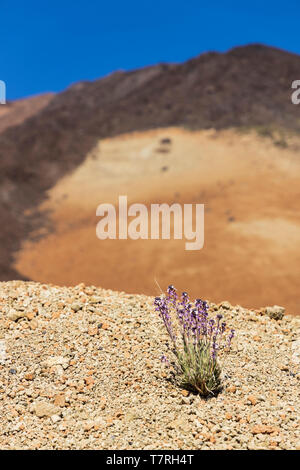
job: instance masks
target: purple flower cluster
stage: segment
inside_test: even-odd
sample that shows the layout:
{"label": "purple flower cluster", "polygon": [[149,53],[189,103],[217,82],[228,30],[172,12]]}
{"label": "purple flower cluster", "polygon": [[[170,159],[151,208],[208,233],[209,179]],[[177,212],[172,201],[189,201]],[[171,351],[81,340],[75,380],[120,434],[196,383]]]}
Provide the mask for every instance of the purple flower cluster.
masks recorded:
{"label": "purple flower cluster", "polygon": [[[192,304],[186,291],[179,297],[174,286],[170,285],[167,290],[167,296],[156,297],[154,302],[155,308],[159,313],[164,322],[166,328],[172,341],[175,351],[180,347],[180,342],[183,347],[204,348],[202,347],[210,348],[212,361],[216,361],[218,350],[223,346],[229,348],[234,335],[234,330],[231,329],[227,339],[223,337],[226,330],[226,323],[222,319],[222,315],[218,313],[215,319],[209,318],[208,313],[208,303],[200,299],[196,299]],[[177,319],[177,329],[174,321],[174,312]],[[176,333],[179,328],[179,334]]]}

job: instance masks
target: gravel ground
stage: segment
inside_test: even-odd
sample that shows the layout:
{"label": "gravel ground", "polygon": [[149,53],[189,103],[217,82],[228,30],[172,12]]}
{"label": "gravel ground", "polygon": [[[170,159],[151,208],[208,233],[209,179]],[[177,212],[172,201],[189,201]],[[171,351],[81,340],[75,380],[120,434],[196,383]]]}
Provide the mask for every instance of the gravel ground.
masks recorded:
{"label": "gravel ground", "polygon": [[228,324],[237,330],[232,349],[224,362],[223,389],[218,396],[205,400],[179,388],[169,380],[169,372],[160,361],[161,354],[166,352],[166,335],[161,321],[152,307],[153,298],[140,295],[132,295],[81,285],[70,288],[28,282],[14,281],[0,284],[0,449],[300,449],[299,434],[299,379],[300,349],[299,334],[300,318],[282,315],[282,309],[276,307],[257,311],[250,311],[224,302],[218,305],[210,303],[211,310],[220,310]]}

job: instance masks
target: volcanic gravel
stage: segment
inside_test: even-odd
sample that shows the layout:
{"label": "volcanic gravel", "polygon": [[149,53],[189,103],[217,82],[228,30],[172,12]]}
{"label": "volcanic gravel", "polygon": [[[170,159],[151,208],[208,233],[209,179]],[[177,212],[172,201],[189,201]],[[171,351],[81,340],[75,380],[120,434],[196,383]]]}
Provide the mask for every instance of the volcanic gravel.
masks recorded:
{"label": "volcanic gravel", "polygon": [[278,307],[252,311],[224,302],[218,305],[210,303],[211,313],[222,312],[229,327],[237,329],[231,352],[226,358],[220,357],[223,368],[223,389],[217,396],[205,399],[179,388],[171,379],[170,371],[161,363],[160,356],[167,351],[167,337],[161,320],[153,308],[153,298],[140,295],[131,295],[81,284],[73,288],[59,287],[29,282],[13,281],[0,284],[0,449],[300,449],[299,434],[299,366],[300,360],[299,317],[282,316],[283,310]]}

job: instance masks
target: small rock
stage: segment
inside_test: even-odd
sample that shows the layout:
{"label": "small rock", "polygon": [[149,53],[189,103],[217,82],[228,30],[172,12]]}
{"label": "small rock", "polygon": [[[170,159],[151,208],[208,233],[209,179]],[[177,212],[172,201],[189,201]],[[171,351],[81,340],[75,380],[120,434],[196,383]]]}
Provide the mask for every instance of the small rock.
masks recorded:
{"label": "small rock", "polygon": [[34,379],[35,375],[34,373],[27,373],[28,374],[25,374],[24,378],[26,379],[24,380],[30,381]]}
{"label": "small rock", "polygon": [[94,421],[94,429],[97,430],[103,428],[107,427],[106,426],[106,421],[101,417],[97,417]]}
{"label": "small rock", "polygon": [[91,296],[89,299],[89,303],[92,304],[102,303],[100,302],[102,301],[101,297],[95,296]]}
{"label": "small rock", "polygon": [[300,364],[300,339],[297,340],[292,342],[292,362],[295,364]]}
{"label": "small rock", "polygon": [[52,356],[54,357],[49,357],[45,362],[44,360],[43,366],[47,368],[50,368],[54,366],[60,366],[64,369],[67,369],[69,365],[69,360],[67,357],[59,356]]}
{"label": "small rock", "polygon": [[257,425],[253,427],[251,431],[253,435],[258,434],[269,434],[278,433],[279,431],[279,429],[277,427],[268,425]]}
{"label": "small rock", "polygon": [[65,397],[65,395],[63,394],[57,394],[54,399],[54,404],[55,406],[64,407],[66,402]]}
{"label": "small rock", "polygon": [[106,408],[106,399],[105,397],[101,397],[99,405],[100,405],[100,409],[103,410]]}
{"label": "small rock", "polygon": [[90,421],[88,422],[86,422],[83,427],[84,431],[87,432],[91,430],[93,427],[94,429],[94,422]]}
{"label": "small rock", "polygon": [[7,317],[12,321],[17,321],[22,318],[26,317],[26,313],[23,311],[18,311],[14,309],[10,309],[9,314],[8,312]]}
{"label": "small rock", "polygon": [[35,319],[34,319],[30,321],[29,324],[30,328],[33,330],[35,330],[38,326],[38,321]]}
{"label": "small rock", "polygon": [[42,417],[51,417],[52,415],[59,414],[59,408],[56,406],[47,402],[39,402],[34,405],[34,410],[36,415],[41,418]]}
{"label": "small rock", "polygon": [[51,419],[51,420],[54,424],[60,421],[61,419],[61,417],[59,415],[55,414],[53,415],[52,415],[50,419]]}
{"label": "small rock", "polygon": [[218,307],[222,307],[224,309],[229,310],[233,307],[231,305],[228,301],[225,301],[221,302],[218,306]]}
{"label": "small rock", "polygon": [[91,327],[88,329],[88,333],[90,336],[94,336],[98,334],[98,328],[96,327]]}
{"label": "small rock", "polygon": [[80,309],[81,311],[82,305],[83,304],[75,303],[71,305],[71,309],[75,312],[79,311]]}
{"label": "small rock", "polygon": [[251,404],[255,406],[257,403],[257,398],[253,395],[249,395],[247,398],[247,399]]}
{"label": "small rock", "polygon": [[28,312],[26,316],[28,320],[33,320],[34,316],[35,318],[35,313],[33,312]]}
{"label": "small rock", "polygon": [[266,307],[265,310],[265,314],[269,316],[271,319],[280,320],[283,318],[285,312],[285,308],[280,306],[274,305],[276,306],[270,307]]}
{"label": "small rock", "polygon": [[89,376],[90,377],[86,377],[85,380],[84,378],[86,385],[93,385],[95,381],[93,377]]}

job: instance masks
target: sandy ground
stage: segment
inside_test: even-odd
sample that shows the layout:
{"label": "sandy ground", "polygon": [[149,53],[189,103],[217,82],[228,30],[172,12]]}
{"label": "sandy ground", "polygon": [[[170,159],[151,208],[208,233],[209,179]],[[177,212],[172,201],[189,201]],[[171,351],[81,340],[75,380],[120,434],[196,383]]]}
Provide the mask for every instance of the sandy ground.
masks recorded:
{"label": "sandy ground", "polygon": [[[49,200],[40,209],[49,211],[54,231],[48,234],[43,228],[32,236],[43,235],[40,240],[26,241],[16,258],[15,268],[30,279],[64,285],[74,285],[81,282],[134,293],[158,294],[156,280],[163,289],[171,282],[195,296],[201,296],[218,302],[224,299],[252,308],[276,304],[285,306],[291,314],[300,314],[300,304],[298,289],[300,274],[300,217],[298,205],[300,193],[300,175],[299,142],[290,138],[287,148],[278,148],[271,139],[259,137],[255,133],[243,134],[230,130],[217,133],[213,130],[193,132],[176,128],[168,128],[138,133],[134,133],[100,141],[82,165],[58,183],[49,193]],[[138,202],[146,204],[172,202],[205,204],[205,244],[202,250],[189,252],[184,249],[185,240],[99,240],[96,236],[96,225],[99,220],[95,215],[97,206],[105,201],[117,205],[118,195],[127,195],[129,204]],[[163,143],[161,139],[170,139],[170,143]]]}
{"label": "sandy ground", "polygon": [[222,366],[222,389],[218,395],[205,399],[180,388],[171,378],[170,370],[161,363],[161,354],[167,354],[167,337],[162,321],[153,307],[153,298],[140,295],[136,296],[81,284],[73,288],[68,288],[29,282],[14,281],[0,284],[0,449],[296,449],[300,450],[299,429],[299,367],[300,361],[299,318],[281,314],[276,320],[264,311],[250,311],[224,302],[220,306],[210,302],[209,317],[214,318],[217,312],[222,314],[229,328],[236,328],[236,334],[229,354],[219,351],[219,362]]}

